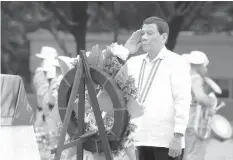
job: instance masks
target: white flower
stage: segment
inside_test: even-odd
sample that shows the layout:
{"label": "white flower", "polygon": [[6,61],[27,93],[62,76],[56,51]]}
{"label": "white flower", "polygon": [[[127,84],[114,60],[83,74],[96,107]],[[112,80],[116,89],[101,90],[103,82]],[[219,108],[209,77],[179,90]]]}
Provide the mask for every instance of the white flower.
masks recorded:
{"label": "white flower", "polygon": [[117,43],[113,43],[110,47],[110,49],[113,55],[114,55],[123,60],[126,60],[129,55],[129,52],[127,48],[126,48],[122,45],[118,45]]}

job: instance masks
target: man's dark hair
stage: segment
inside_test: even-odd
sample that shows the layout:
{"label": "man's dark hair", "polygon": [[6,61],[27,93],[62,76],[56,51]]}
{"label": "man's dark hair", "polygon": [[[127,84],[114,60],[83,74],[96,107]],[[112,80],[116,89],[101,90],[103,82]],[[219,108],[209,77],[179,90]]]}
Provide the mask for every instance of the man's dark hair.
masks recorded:
{"label": "man's dark hair", "polygon": [[144,20],[143,23],[144,24],[156,24],[158,29],[158,31],[160,34],[167,33],[169,36],[169,27],[167,23],[167,22],[160,18],[155,16],[151,17],[149,17]]}

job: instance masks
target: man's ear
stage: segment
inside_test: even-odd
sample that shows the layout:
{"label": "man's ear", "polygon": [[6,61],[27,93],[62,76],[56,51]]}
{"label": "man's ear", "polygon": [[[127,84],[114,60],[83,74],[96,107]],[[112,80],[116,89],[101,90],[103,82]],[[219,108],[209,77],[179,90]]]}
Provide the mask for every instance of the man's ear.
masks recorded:
{"label": "man's ear", "polygon": [[166,44],[168,40],[168,34],[167,33],[163,33],[162,36],[162,37],[164,44]]}
{"label": "man's ear", "polygon": [[57,58],[62,72],[63,77],[69,70],[71,70],[73,66],[72,66],[71,62],[71,58],[66,56],[60,56]]}

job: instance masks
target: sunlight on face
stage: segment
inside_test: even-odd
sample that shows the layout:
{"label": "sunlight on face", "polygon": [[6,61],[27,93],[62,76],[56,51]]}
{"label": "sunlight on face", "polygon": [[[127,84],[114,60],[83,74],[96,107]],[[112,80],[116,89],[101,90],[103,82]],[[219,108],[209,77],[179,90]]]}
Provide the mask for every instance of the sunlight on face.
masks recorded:
{"label": "sunlight on face", "polygon": [[165,33],[160,35],[156,24],[144,24],[142,27],[142,33],[141,37],[142,47],[145,52],[155,52],[162,48],[163,45],[165,44],[167,36],[163,34],[167,34]]}

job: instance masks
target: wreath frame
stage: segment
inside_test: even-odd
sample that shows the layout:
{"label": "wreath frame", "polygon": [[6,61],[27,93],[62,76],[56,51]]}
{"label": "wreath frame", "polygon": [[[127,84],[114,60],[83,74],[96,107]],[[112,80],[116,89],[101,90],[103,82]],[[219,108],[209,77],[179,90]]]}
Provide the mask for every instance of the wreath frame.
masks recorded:
{"label": "wreath frame", "polygon": [[[102,71],[90,66],[90,73],[92,80],[95,84],[101,85],[103,88],[109,95],[113,103],[114,115],[114,123],[112,128],[107,134],[111,149],[114,150],[119,143],[122,138],[127,127],[129,121],[129,117],[128,112],[126,106],[124,102],[124,98],[120,92],[116,82],[112,77],[103,71]],[[59,113],[63,123],[64,119],[69,99],[74,80],[77,67],[75,67],[68,71],[61,81],[58,90],[58,103]],[[83,148],[88,151],[92,152],[96,152],[100,153],[103,152],[103,148],[101,142],[99,134],[98,134],[88,138],[83,144]],[[67,131],[70,137],[74,140],[78,138],[77,133],[78,124],[75,115],[74,111],[72,111],[70,122],[68,126]]]}

